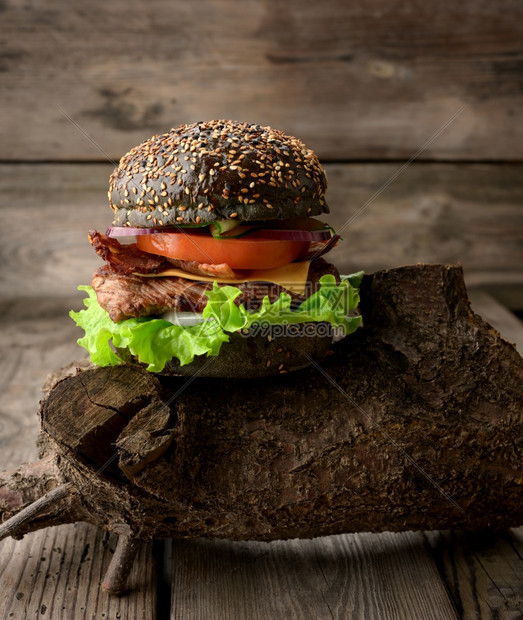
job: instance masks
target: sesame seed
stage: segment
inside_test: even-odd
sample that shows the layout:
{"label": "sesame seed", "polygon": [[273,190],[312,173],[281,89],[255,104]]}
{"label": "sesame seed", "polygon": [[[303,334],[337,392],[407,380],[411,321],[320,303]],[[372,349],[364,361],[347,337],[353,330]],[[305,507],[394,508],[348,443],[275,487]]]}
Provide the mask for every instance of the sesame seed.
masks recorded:
{"label": "sesame seed", "polygon": [[197,222],[195,223],[200,223],[201,219],[200,215],[199,217],[198,215],[195,220]]}
{"label": "sesame seed", "polygon": [[183,217],[182,216],[178,216],[176,219],[176,221],[183,221]]}
{"label": "sesame seed", "polygon": [[231,213],[230,216],[232,218],[238,217],[236,216],[238,215],[237,212],[233,212],[235,213]]}

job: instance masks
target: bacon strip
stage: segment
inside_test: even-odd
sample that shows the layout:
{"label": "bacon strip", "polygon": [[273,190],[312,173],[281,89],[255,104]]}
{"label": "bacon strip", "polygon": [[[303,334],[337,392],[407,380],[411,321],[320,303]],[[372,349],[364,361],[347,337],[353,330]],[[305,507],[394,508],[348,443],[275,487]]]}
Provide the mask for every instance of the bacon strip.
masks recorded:
{"label": "bacon strip", "polygon": [[226,279],[238,279],[240,276],[227,263],[213,264],[200,263],[195,261],[185,261],[173,259],[168,259],[172,266],[183,270],[191,274],[218,277]]}
{"label": "bacon strip", "polygon": [[313,242],[310,245],[308,250],[306,254],[300,257],[300,260],[308,260],[313,262],[328,252],[335,247],[340,239],[340,235],[335,235],[327,241]]}
{"label": "bacon strip", "polygon": [[114,273],[121,275],[130,275],[134,273],[146,274],[151,273],[160,273],[173,266],[192,274],[216,277],[227,279],[236,279],[240,277],[227,263],[217,264],[209,264],[192,261],[186,261],[168,258],[148,253],[138,249],[135,243],[122,245],[117,239],[109,237],[95,230],[90,230],[88,236],[90,243],[101,258],[109,264]]}
{"label": "bacon strip", "polygon": [[135,244],[122,245],[117,239],[111,238],[95,230],[91,230],[88,234],[88,239],[99,256],[109,264],[114,273],[122,275],[129,275],[135,273],[157,273],[169,268],[170,264],[166,258],[139,250]]}

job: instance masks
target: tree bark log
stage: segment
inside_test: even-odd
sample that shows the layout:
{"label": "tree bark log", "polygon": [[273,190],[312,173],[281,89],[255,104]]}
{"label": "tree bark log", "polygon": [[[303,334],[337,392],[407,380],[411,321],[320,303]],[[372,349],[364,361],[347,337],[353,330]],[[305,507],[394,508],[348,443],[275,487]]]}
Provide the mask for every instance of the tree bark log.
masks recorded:
{"label": "tree bark log", "polygon": [[41,404],[42,436],[57,460],[61,479],[74,484],[79,511],[88,520],[110,530],[124,523],[135,538],[196,536],[267,540],[361,531],[457,528],[473,529],[514,527],[523,523],[523,479],[521,469],[523,381],[523,361],[510,343],[470,310],[460,266],[420,265],[379,272],[365,277],[360,291],[364,327],[337,345],[327,360],[308,369],[271,378],[242,380],[160,377],[130,366],[87,370],[59,382]]}

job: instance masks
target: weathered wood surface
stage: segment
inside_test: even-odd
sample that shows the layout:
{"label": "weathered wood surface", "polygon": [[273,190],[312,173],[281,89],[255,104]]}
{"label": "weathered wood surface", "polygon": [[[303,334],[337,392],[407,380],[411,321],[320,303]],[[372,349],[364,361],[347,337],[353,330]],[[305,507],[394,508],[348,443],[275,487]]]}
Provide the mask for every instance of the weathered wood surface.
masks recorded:
{"label": "weathered wood surface", "polygon": [[[84,523],[33,532],[20,541],[8,539],[0,543],[0,618],[48,618],[59,620],[102,618],[138,618],[149,620],[155,617],[156,601],[156,563],[149,544],[144,546],[131,576],[134,589],[127,599],[115,599],[102,592],[100,585],[115,549],[116,537]],[[53,299],[36,303],[21,300],[0,303],[0,389],[2,396],[0,407],[0,468],[12,467],[37,458],[36,442],[38,429],[36,412],[38,402],[42,396],[40,389],[49,370],[77,358],[80,350],[75,343],[76,332],[67,319],[68,300]]]}
{"label": "weathered wood surface", "polygon": [[[415,619],[433,616],[426,602],[437,603],[440,617],[454,617],[455,610],[463,610],[457,617],[474,618],[506,617],[507,608],[521,615],[523,538],[519,529],[511,531],[508,545],[504,533],[491,540],[478,535],[464,539],[455,535],[452,541],[443,535],[431,561],[432,550],[417,534],[353,535],[287,543],[247,543],[169,542],[165,547],[159,575],[159,618],[167,617],[172,586],[172,618],[243,618],[245,610],[253,611],[253,618],[269,617],[259,612],[270,609],[272,619],[286,618],[301,605],[317,618],[331,617],[349,618],[345,611],[347,604],[362,611],[360,617],[393,619],[391,609],[411,610],[402,617]],[[148,581],[150,598],[144,601],[144,590],[135,598],[110,601],[99,593],[98,584],[111,553],[106,549],[102,561],[98,555],[105,535],[85,525],[60,527],[27,535],[22,541],[6,540],[0,543],[0,617],[29,618],[45,608],[44,618],[97,617],[154,617],[155,580],[150,576],[136,577]],[[35,457],[34,443],[37,433],[36,410],[46,372],[79,357],[80,350],[73,344],[77,330],[65,317],[72,300],[51,300],[4,302],[1,306],[1,335],[0,379],[3,396],[0,417],[0,467],[7,467]],[[511,342],[523,338],[521,325],[513,316],[509,329],[503,321],[504,333]],[[137,576],[152,570],[149,552],[137,565]],[[479,560],[485,552],[490,560],[487,577]],[[228,606],[232,609],[227,616],[216,614]],[[452,603],[445,602],[445,590],[449,591]],[[346,588],[351,588],[351,600],[347,603]],[[482,306],[476,303],[474,310],[482,315]],[[441,570],[441,577],[435,576],[436,567]],[[505,593],[514,592],[510,601]],[[313,561],[317,553],[322,561]],[[60,570],[55,565],[63,560]]]}
{"label": "weathered wood surface", "polygon": [[271,543],[210,541],[206,540],[190,541],[176,540],[172,542],[173,567],[172,618],[185,620],[222,618],[235,619],[245,618],[286,620],[319,619],[362,619],[451,620],[459,618],[444,582],[439,576],[437,567],[427,550],[422,534],[384,533],[376,535],[366,534],[336,536],[303,542],[298,540]]}
{"label": "weathered wood surface", "polygon": [[155,569],[150,545],[142,549],[131,576],[131,586],[135,589],[128,596],[120,599],[112,597],[102,591],[101,583],[115,549],[115,538],[92,526],[81,523],[54,528],[28,535],[23,541],[7,540],[0,544],[0,618],[49,618],[57,620],[104,618],[136,618],[147,620],[155,619],[156,597],[156,582]]}
{"label": "weathered wood surface", "polygon": [[420,3],[413,0],[373,0],[358,3],[335,0],[311,2],[269,0],[172,2],[165,0],[72,4],[62,0],[28,4],[18,0],[2,1],[2,40],[0,97],[2,160],[101,160],[104,155],[65,117],[65,112],[114,159],[149,136],[181,123],[213,118],[231,118],[273,125],[300,137],[324,159],[407,159],[465,103],[470,107],[422,154],[429,159],[521,160],[523,156],[523,109],[521,105],[523,46],[523,8],[517,0]]}
{"label": "weathered wood surface", "polygon": [[437,564],[460,617],[466,620],[500,618],[504,620],[520,620],[523,616],[523,527],[496,534],[485,532],[475,534],[460,532],[429,532],[425,534]]}
{"label": "weathered wood surface", "polygon": [[[329,181],[328,198],[332,210],[327,220],[342,232],[343,241],[329,256],[342,272],[348,273],[362,269],[368,272],[418,262],[463,262],[467,284],[486,287],[510,307],[523,310],[523,165],[471,165],[433,164],[411,165],[352,221],[344,226],[399,169],[396,164],[354,165],[331,164],[326,166]],[[112,164],[88,165],[64,165],[0,165],[0,213],[10,226],[2,231],[0,283],[0,295],[8,298],[63,296],[73,295],[78,284],[89,283],[93,272],[101,263],[86,240],[89,228],[105,229],[112,219],[106,195]],[[12,217],[15,203],[17,216]]]}

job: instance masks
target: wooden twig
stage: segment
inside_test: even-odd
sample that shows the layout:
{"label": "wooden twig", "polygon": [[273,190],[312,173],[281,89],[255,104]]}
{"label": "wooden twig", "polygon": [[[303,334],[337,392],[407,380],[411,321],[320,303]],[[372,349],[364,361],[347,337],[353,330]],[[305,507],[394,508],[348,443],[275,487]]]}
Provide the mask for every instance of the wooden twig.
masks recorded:
{"label": "wooden twig", "polygon": [[69,490],[72,486],[72,483],[65,483],[42,496],[28,506],[0,525],[0,540],[10,536],[16,536],[19,531],[27,522],[32,521],[38,515],[44,512],[49,507],[63,499],[68,495]]}
{"label": "wooden twig", "polygon": [[121,535],[118,539],[117,546],[101,586],[107,593],[118,596],[124,594],[129,589],[128,578],[141,542],[134,537],[127,535]]}

